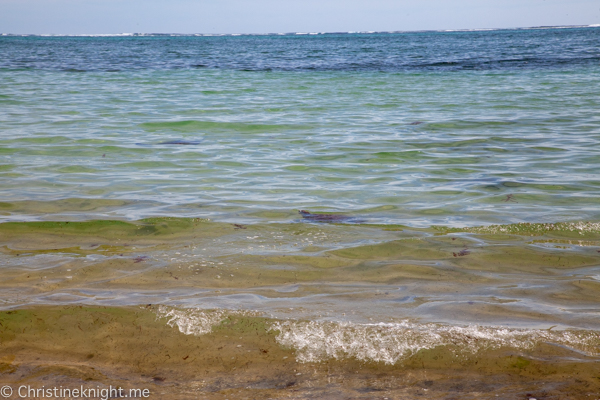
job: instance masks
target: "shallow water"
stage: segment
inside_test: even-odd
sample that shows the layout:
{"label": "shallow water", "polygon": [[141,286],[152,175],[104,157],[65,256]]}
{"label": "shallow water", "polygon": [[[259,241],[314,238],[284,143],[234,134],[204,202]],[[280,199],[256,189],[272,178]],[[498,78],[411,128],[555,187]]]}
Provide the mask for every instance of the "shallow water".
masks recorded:
{"label": "shallow water", "polygon": [[543,328],[554,326],[598,329],[600,282],[598,266],[600,238],[600,226],[596,224],[559,224],[485,227],[485,233],[476,233],[480,228],[443,232],[442,228],[418,230],[397,226],[386,226],[310,223],[247,225],[212,222],[198,219],[157,218],[130,223],[117,221],[0,223],[3,240],[0,254],[3,264],[3,301],[6,305],[75,303],[113,305],[158,303],[189,307],[257,310],[272,316],[360,322],[384,322],[413,317],[423,322],[472,323]]}
{"label": "shallow water", "polygon": [[[424,227],[439,224],[455,226],[599,219],[597,203],[600,192],[597,150],[600,141],[598,28],[548,30],[352,35],[208,37],[0,37],[0,47],[5,56],[0,62],[1,195],[6,204],[3,219],[140,218],[159,215],[216,218],[266,222],[279,221],[278,213],[301,209],[358,213],[368,221]],[[50,213],[44,206],[30,201],[79,199]],[[75,203],[79,200],[91,204],[81,210]]]}
{"label": "shallow water", "polygon": [[[501,398],[586,398],[600,392],[597,382],[600,335],[600,170],[599,27],[478,32],[200,37],[0,37],[0,181],[0,308],[3,327],[0,345],[1,382],[49,380],[70,385],[86,379],[109,385],[121,362],[128,380],[149,384],[173,398],[290,397],[372,398],[374,392],[384,397],[477,398],[498,394]],[[166,366],[147,344],[164,336],[171,347],[209,355],[191,365],[174,359]],[[280,356],[248,368],[249,359],[238,360],[227,329],[242,329],[242,348],[252,341],[255,354]],[[111,350],[103,327],[87,319],[108,314],[115,347]],[[135,344],[128,324],[155,332]],[[64,334],[82,348],[65,356]],[[28,312],[47,322],[29,326]],[[253,329],[227,327],[236,318]],[[41,341],[36,345],[24,333],[28,328]],[[228,348],[219,355],[212,346],[217,342]],[[95,345],[84,343],[87,336],[99,337]],[[127,349],[125,358],[113,349]],[[43,349],[41,362],[33,356]],[[239,378],[231,371],[245,369]]]}

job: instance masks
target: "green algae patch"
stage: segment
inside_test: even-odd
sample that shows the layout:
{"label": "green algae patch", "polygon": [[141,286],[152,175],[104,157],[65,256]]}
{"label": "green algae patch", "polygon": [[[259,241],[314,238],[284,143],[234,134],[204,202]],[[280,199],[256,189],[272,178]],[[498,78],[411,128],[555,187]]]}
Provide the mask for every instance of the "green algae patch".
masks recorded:
{"label": "green algae patch", "polygon": [[120,370],[127,373],[167,376],[171,379],[190,378],[209,371],[213,373],[228,371],[237,366],[255,363],[264,364],[274,361],[273,356],[279,359],[294,356],[281,348],[275,341],[275,334],[268,332],[264,321],[254,316],[233,315],[228,316],[226,312],[209,322],[216,324],[215,331],[200,335],[187,335],[168,325],[163,317],[157,317],[156,307],[66,307],[43,307],[0,312],[0,348],[3,354],[12,354],[16,364],[33,363],[39,358],[64,365],[82,364],[104,371],[108,375]]}
{"label": "green algae patch", "polygon": [[369,269],[369,275],[373,276],[372,281],[381,281],[390,284],[398,284],[408,280],[416,280],[445,282],[451,282],[488,283],[492,279],[472,274],[465,271],[456,270],[441,268],[430,266],[405,264],[397,265],[394,264],[383,267],[378,270]]}
{"label": "green algae patch", "polygon": [[96,169],[82,166],[67,166],[65,167],[59,168],[58,167],[57,172],[66,173],[83,173],[92,174],[100,172]]}
{"label": "green algae patch", "polygon": [[227,224],[214,223],[204,219],[194,218],[185,218],[164,217],[160,218],[149,218],[138,221],[145,228],[137,228],[140,229],[148,228],[148,234],[163,236],[175,235],[182,233],[194,231],[195,237],[199,235],[207,236],[211,236],[230,231],[231,227]]}
{"label": "green algae patch", "polygon": [[357,223],[353,226],[357,226],[367,228],[379,229],[385,231],[402,232],[400,231],[419,232],[426,232],[429,230],[427,229],[410,227],[410,226],[399,224],[384,224],[362,223]]}
{"label": "green algae patch", "polygon": [[505,225],[495,225],[475,227],[457,228],[438,226],[432,226],[434,230],[442,234],[465,232],[479,234],[500,235],[539,236],[548,236],[572,238],[585,239],[591,239],[600,238],[600,222],[589,222],[582,221],[578,222],[540,223],[520,223]]}
{"label": "green algae patch", "polygon": [[435,259],[447,257],[448,253],[444,253],[434,248],[428,242],[417,240],[402,240],[394,241],[378,244],[354,247],[350,248],[331,251],[330,254],[340,257],[350,259],[373,259],[377,260],[392,259]]}
{"label": "green algae patch", "polygon": [[73,257],[83,257],[92,254],[100,254],[104,256],[114,256],[118,255],[122,256],[127,253],[130,253],[136,250],[128,246],[117,246],[92,243],[94,244],[85,244],[80,246],[72,247],[43,248],[39,249],[13,249],[7,246],[0,247],[0,253],[13,256],[31,256],[48,254],[52,254]]}
{"label": "green algae patch", "polygon": [[271,257],[266,257],[262,260],[266,263],[273,265],[296,265],[320,269],[333,269],[343,267],[354,264],[355,263],[348,263],[346,260],[330,256],[311,256],[289,255],[281,255],[283,256]]}
{"label": "green algae patch", "polygon": [[522,370],[531,365],[531,361],[520,356],[515,358],[517,359],[512,363],[511,367],[516,368],[520,370]]}
{"label": "green algae patch", "polygon": [[49,214],[65,212],[71,213],[74,212],[87,212],[100,210],[115,209],[126,206],[131,203],[125,200],[103,199],[69,198],[51,201],[41,201],[31,200],[17,201],[9,203],[2,203],[6,206],[0,206],[0,208],[10,209],[12,213],[25,214]]}
{"label": "green algae patch", "polygon": [[67,221],[4,222],[0,224],[0,244],[8,245],[12,249],[27,249],[48,250],[55,248],[59,250],[64,248],[69,249],[75,244],[82,248],[84,253],[89,253],[88,249],[96,246],[98,250],[106,250],[111,246],[127,246],[131,244],[157,244],[166,242],[189,241],[199,238],[213,237],[229,233],[233,230],[229,224],[215,223],[200,219],[192,218],[165,218],[145,219],[133,222],[113,220]]}
{"label": "green algae patch", "polygon": [[8,222],[0,224],[0,233],[4,236],[31,233],[50,233],[59,234],[78,235],[93,234],[99,236],[125,236],[133,234],[138,227],[134,224],[121,221],[103,220],[97,220],[93,221],[78,222],[60,221],[21,222]]}
{"label": "green algae patch", "polygon": [[123,238],[145,236],[171,235],[187,230],[191,230],[204,221],[197,219],[171,218],[153,218],[138,221],[133,223],[115,220],[72,221],[47,221],[25,222],[8,222],[0,224],[0,234],[8,236],[14,236],[19,234],[42,233],[49,233],[57,235],[92,236],[110,238]]}
{"label": "green algae patch", "polygon": [[597,265],[600,260],[600,257],[594,255],[561,253],[544,251],[540,249],[528,247],[506,246],[500,246],[495,248],[487,249],[481,251],[475,256],[468,255],[463,257],[457,258],[455,262],[462,268],[470,270],[475,270],[501,272],[519,271],[529,273],[542,273],[547,272],[553,269],[574,269]]}

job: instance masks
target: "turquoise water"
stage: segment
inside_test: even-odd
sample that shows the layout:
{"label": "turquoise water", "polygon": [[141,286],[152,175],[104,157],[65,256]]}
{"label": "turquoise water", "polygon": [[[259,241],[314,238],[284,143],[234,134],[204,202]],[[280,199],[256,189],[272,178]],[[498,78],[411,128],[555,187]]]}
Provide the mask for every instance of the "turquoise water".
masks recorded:
{"label": "turquoise water", "polygon": [[[4,220],[110,217],[132,219],[160,215],[215,218],[222,221],[265,222],[281,220],[264,213],[282,211],[284,220],[294,220],[298,209],[349,213],[369,222],[394,223],[423,227],[434,225],[468,226],[498,223],[598,220],[600,188],[598,147],[600,143],[598,27],[573,29],[403,34],[230,37],[165,37],[85,38],[1,37],[0,42],[5,58],[0,65],[0,153],[0,198],[16,206],[2,215]],[[84,210],[68,209],[52,215],[24,206],[21,202],[63,199],[114,200],[116,205]]]}

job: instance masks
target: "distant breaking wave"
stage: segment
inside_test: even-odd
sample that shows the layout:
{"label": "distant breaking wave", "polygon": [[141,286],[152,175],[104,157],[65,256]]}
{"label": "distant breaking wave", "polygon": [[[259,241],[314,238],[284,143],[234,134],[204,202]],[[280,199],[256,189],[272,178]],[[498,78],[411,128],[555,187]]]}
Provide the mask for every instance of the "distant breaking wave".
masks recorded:
{"label": "distant breaking wave", "polygon": [[164,36],[169,37],[191,37],[198,36],[202,37],[225,36],[259,36],[282,35],[343,35],[347,34],[351,35],[360,34],[387,34],[410,33],[437,32],[474,32],[497,31],[531,30],[538,29],[567,29],[590,28],[600,27],[600,24],[591,24],[589,25],[540,26],[528,27],[500,28],[442,29],[444,30],[425,30],[405,31],[401,30],[391,31],[361,31],[335,32],[300,32],[256,33],[144,33],[140,32],[132,33],[107,33],[85,34],[57,34],[53,33],[33,34],[24,34],[0,33],[0,36],[31,37],[130,37],[146,36],[155,37],[160,37]]}

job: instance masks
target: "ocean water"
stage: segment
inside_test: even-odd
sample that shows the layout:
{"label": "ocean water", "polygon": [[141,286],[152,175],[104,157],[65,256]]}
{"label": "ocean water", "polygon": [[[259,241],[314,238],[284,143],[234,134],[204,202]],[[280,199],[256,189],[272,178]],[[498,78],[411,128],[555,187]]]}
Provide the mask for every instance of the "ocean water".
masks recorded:
{"label": "ocean water", "polygon": [[[6,328],[0,343],[0,369],[6,382],[39,379],[39,350],[58,368],[45,374],[65,386],[85,377],[105,385],[118,371],[174,398],[227,398],[419,398],[521,398],[597,398],[600,390],[600,27],[577,27],[478,31],[244,35],[0,36],[0,320]],[[174,346],[205,361],[163,361],[157,349],[151,357],[132,349],[128,324],[140,320],[139,327],[151,331],[144,346],[167,333]],[[44,324],[26,329],[66,329],[85,361],[58,355],[63,336],[21,335],[26,313],[35,313]],[[89,315],[113,315],[114,334],[124,360],[108,344]],[[237,359],[241,347],[271,360]],[[87,337],[97,335],[99,345],[88,349]],[[104,379],[80,369],[103,369]]]}

